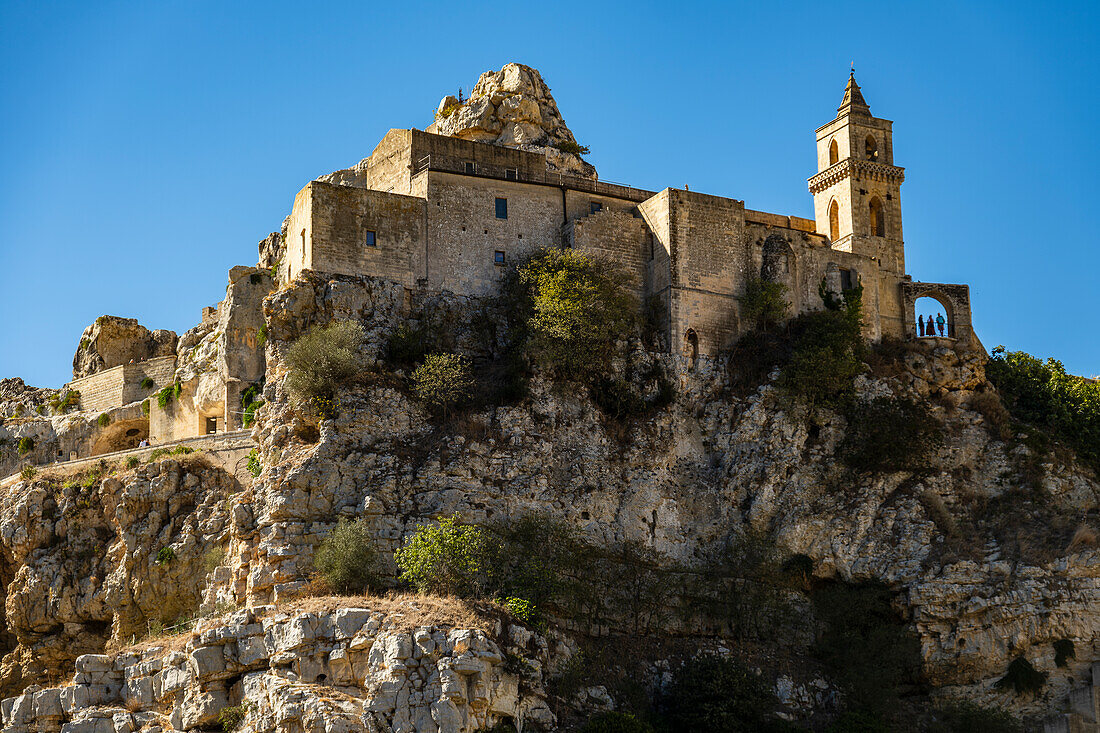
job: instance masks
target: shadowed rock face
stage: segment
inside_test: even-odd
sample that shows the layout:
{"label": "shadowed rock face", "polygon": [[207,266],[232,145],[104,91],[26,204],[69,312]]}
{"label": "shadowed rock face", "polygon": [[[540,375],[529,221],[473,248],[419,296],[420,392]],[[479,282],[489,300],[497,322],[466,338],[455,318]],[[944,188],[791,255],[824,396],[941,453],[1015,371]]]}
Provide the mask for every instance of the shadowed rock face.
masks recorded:
{"label": "shadowed rock face", "polygon": [[174,332],[160,329],[152,331],[143,326],[135,319],[104,315],[98,318],[84,330],[73,361],[73,379],[79,379],[131,361],[137,362],[156,357],[174,355],[178,338]]}
{"label": "shadowed rock face", "polygon": [[508,63],[499,72],[489,71],[482,74],[467,100],[460,102],[450,94],[440,101],[435,122],[426,128],[427,132],[547,154],[548,169],[589,178],[596,178],[595,168],[567,149],[576,144],[576,139],[565,123],[547,86],[537,70],[517,63]]}

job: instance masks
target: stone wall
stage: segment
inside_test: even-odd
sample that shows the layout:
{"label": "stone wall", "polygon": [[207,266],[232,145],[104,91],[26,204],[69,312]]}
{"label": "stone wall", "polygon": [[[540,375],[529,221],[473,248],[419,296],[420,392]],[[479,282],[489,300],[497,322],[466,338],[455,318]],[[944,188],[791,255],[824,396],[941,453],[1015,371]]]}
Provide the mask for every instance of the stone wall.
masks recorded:
{"label": "stone wall", "polygon": [[[156,391],[171,383],[175,369],[176,357],[172,355],[153,358],[143,362],[120,365],[71,382],[66,387],[80,391],[80,409],[88,411],[102,411],[145,399]],[[140,385],[145,378],[151,378],[155,384],[152,388],[144,389]]]}

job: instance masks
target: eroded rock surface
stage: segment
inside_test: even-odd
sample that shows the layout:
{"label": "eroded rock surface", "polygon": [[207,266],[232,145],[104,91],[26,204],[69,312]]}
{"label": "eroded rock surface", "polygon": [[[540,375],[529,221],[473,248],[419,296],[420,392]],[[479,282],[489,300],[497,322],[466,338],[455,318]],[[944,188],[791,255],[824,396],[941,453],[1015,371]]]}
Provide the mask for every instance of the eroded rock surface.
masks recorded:
{"label": "eroded rock surface", "polygon": [[234,716],[237,730],[257,733],[273,731],[402,731],[410,733],[461,733],[487,729],[504,720],[526,731],[553,731],[556,719],[546,704],[543,684],[550,653],[546,639],[519,625],[493,620],[489,631],[437,624],[416,625],[419,608],[412,602],[387,612],[361,607],[282,613],[270,606],[240,611],[200,624],[182,646],[176,641],[112,655],[87,655],[77,658],[71,686],[43,688],[36,685],[0,705],[5,732],[58,731],[65,720],[65,731],[138,730],[178,731],[221,728],[227,708]]}
{"label": "eroded rock surface", "polygon": [[73,379],[78,379],[132,361],[138,362],[161,356],[170,356],[176,352],[177,335],[172,331],[160,329],[152,331],[138,323],[137,319],[105,315],[98,318],[84,330],[73,361]]}
{"label": "eroded rock surface", "polygon": [[435,121],[426,128],[427,132],[536,152],[546,153],[549,170],[591,178],[596,178],[596,169],[573,151],[578,142],[567,126],[548,87],[537,70],[519,63],[508,63],[499,71],[488,71],[482,74],[467,99],[461,101],[449,95],[440,100]]}

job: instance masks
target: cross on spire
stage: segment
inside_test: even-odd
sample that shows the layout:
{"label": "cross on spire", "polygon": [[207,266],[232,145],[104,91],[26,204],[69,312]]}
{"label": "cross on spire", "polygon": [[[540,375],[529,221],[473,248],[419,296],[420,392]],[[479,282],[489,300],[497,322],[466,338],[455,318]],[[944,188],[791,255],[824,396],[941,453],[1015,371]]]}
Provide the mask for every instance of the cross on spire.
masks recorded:
{"label": "cross on spire", "polygon": [[851,63],[850,75],[845,90],[843,99],[841,104],[838,108],[838,117],[852,113],[870,115],[870,108],[863,96],[859,86],[854,77],[854,62]]}

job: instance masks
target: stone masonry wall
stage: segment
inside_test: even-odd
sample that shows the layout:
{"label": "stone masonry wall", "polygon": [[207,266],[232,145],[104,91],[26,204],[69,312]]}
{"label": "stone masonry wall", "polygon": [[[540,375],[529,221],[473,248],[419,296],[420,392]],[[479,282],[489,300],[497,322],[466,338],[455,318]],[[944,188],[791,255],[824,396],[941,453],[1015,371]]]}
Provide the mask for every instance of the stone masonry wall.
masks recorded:
{"label": "stone masonry wall", "polygon": [[581,252],[588,253],[603,261],[615,263],[629,275],[629,283],[641,298],[647,293],[647,269],[652,249],[650,234],[644,220],[622,211],[603,210],[570,223],[566,230],[568,245]]}
{"label": "stone masonry wall", "polygon": [[[143,399],[171,382],[175,368],[176,356],[164,356],[133,364],[125,364],[70,382],[67,388],[79,390],[81,397],[80,406],[83,411],[101,411],[131,403]],[[140,385],[146,377],[151,378],[155,386],[150,389],[142,389]]]}

